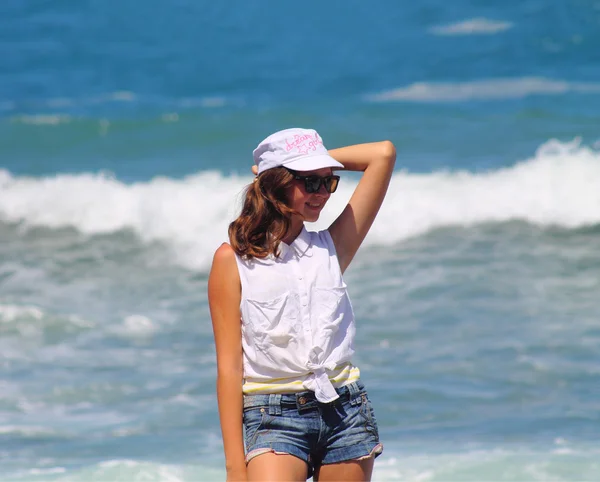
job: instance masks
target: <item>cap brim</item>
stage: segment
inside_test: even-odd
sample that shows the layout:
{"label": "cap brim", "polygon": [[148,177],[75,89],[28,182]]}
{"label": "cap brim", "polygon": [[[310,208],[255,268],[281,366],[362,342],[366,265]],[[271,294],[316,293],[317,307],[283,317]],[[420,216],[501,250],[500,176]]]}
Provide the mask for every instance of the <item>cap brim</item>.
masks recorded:
{"label": "cap brim", "polygon": [[316,155],[314,156],[306,156],[299,158],[297,158],[283,164],[283,166],[295,171],[310,171],[325,168],[330,168],[343,169],[344,165],[335,160],[334,158],[329,155]]}

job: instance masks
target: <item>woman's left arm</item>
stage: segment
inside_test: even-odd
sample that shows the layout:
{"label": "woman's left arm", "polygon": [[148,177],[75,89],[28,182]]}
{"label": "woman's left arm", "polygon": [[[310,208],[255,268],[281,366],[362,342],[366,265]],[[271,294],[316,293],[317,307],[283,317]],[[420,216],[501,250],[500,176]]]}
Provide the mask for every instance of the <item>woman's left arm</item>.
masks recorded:
{"label": "woman's left arm", "polygon": [[354,171],[362,171],[363,175],[347,205],[343,211],[331,225],[329,230],[336,248],[338,258],[342,272],[348,267],[368,232],[379,210],[385,196],[392,174],[396,157],[395,146],[389,141],[361,144],[329,150],[329,154],[344,165],[345,170]]}

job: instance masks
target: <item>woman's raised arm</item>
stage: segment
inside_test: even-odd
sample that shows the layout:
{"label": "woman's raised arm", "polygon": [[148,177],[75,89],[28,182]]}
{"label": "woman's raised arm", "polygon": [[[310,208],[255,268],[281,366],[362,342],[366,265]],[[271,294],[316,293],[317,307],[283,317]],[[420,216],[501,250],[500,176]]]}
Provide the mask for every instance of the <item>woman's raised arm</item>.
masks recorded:
{"label": "woman's raised arm", "polygon": [[363,175],[345,209],[331,225],[329,230],[335,245],[342,272],[347,268],[368,232],[379,210],[385,196],[392,174],[396,157],[395,147],[389,140],[371,143],[361,144],[329,150],[329,154],[336,160],[344,165],[345,170],[352,171],[362,171]]}

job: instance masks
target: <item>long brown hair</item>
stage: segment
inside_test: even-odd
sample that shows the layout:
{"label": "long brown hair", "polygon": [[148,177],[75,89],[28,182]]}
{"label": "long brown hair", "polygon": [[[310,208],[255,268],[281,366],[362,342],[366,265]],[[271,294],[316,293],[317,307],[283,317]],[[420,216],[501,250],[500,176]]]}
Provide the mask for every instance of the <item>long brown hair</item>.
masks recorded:
{"label": "long brown hair", "polygon": [[264,258],[271,254],[275,255],[281,241],[286,235],[290,227],[291,216],[297,212],[290,208],[287,192],[294,179],[293,175],[284,168],[279,167],[269,169],[260,174],[245,190],[245,197],[241,213],[229,226],[228,233],[231,246],[237,254],[247,259],[255,258]]}

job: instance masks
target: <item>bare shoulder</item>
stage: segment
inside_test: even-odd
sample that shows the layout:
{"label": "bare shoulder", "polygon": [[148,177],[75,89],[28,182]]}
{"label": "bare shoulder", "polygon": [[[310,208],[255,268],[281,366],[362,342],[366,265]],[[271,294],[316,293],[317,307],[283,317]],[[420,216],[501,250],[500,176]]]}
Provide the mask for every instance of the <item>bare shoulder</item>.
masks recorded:
{"label": "bare shoulder", "polygon": [[213,259],[213,263],[217,262],[220,263],[230,263],[235,261],[235,253],[232,247],[227,243],[222,243],[219,247],[215,252]]}
{"label": "bare shoulder", "polygon": [[223,242],[215,252],[211,269],[211,277],[217,276],[222,277],[226,277],[232,279],[239,279],[239,275],[235,258],[235,252],[229,244]]}
{"label": "bare shoulder", "polygon": [[239,335],[240,317],[241,283],[234,250],[229,244],[223,243],[215,252],[208,280],[208,298],[218,355],[222,351],[223,343],[227,344],[233,341],[236,346],[240,343]]}
{"label": "bare shoulder", "polygon": [[215,251],[208,281],[208,287],[209,301],[231,296],[239,296],[240,286],[240,278],[233,248],[228,243],[224,243]]}

